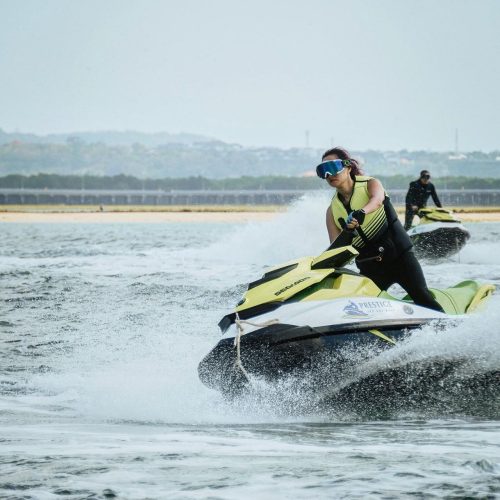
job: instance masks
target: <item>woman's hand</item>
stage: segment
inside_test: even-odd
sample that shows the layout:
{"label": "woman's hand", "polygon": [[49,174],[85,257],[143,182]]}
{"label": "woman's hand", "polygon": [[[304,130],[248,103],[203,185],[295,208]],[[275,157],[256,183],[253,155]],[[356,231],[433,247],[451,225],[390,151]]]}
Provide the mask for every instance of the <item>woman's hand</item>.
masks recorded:
{"label": "woman's hand", "polygon": [[356,219],[352,219],[351,222],[350,222],[346,224],[346,228],[350,231],[352,231],[358,228],[360,224],[359,223]]}
{"label": "woman's hand", "polygon": [[365,216],[366,215],[364,209],[359,209],[361,210],[356,210],[352,212],[349,214],[346,222],[346,226],[348,230],[353,230],[360,226],[364,222]]}

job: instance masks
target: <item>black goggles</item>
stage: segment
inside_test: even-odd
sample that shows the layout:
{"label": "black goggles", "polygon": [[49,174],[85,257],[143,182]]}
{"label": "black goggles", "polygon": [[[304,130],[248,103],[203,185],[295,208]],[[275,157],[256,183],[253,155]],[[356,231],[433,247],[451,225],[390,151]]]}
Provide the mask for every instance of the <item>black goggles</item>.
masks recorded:
{"label": "black goggles", "polygon": [[431,175],[429,174],[425,174],[421,176],[422,179],[426,179],[427,180],[431,178]]}
{"label": "black goggles", "polygon": [[338,175],[345,167],[349,167],[351,164],[349,160],[343,160],[338,159],[334,160],[329,160],[321,162],[316,168],[317,176],[325,180],[329,175],[334,176]]}

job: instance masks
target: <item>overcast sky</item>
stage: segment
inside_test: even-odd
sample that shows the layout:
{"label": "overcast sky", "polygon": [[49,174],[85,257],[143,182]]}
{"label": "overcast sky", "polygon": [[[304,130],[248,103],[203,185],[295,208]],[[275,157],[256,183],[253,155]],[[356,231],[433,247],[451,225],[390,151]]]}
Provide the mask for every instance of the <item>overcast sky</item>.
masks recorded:
{"label": "overcast sky", "polygon": [[458,128],[460,150],[500,150],[500,0],[75,0],[0,0],[0,129],[44,133],[108,129],[197,133],[244,145],[305,146],[307,129],[311,147],[328,147],[332,142],[354,149],[418,149],[453,150]]}

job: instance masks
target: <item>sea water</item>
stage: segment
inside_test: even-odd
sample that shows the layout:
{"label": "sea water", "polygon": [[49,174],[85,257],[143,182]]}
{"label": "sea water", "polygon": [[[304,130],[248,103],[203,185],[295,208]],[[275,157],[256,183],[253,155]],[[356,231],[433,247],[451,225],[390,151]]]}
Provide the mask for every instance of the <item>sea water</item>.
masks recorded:
{"label": "sea water", "polygon": [[[425,379],[431,390],[408,406],[394,403],[387,394],[383,416],[357,404],[304,414],[290,410],[290,400],[302,396],[271,387],[263,389],[264,394],[231,404],[198,381],[197,364],[221,337],[216,324],[239,300],[247,282],[258,278],[265,268],[304,255],[316,255],[328,245],[323,215],[328,200],[305,198],[269,221],[243,224],[211,223],[91,224],[2,224],[0,251],[0,498],[72,499],[95,498],[213,498],[500,498],[500,417],[498,383],[500,368],[500,296],[493,296],[488,308],[464,323],[440,332],[427,328],[395,348],[381,353],[361,368],[357,376],[373,375],[395,366],[406,366],[409,383]],[[422,263],[430,287],[445,287],[468,278],[500,285],[500,223],[468,224],[472,238],[460,256],[440,263]],[[433,366],[452,366],[447,375],[433,381]],[[487,390],[470,380],[488,381]]]}

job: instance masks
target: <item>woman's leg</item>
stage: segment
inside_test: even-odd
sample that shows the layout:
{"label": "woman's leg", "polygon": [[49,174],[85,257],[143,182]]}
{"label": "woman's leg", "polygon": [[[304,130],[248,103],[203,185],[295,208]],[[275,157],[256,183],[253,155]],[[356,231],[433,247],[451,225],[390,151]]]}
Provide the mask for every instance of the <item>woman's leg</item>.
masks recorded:
{"label": "woman's leg", "polygon": [[404,288],[413,300],[416,305],[417,305],[444,312],[439,303],[436,301],[427,287],[426,281],[421,267],[413,251],[409,250],[402,255],[398,260],[394,262],[394,269],[399,279],[395,281]]}
{"label": "woman's leg", "polygon": [[387,290],[390,286],[396,282],[396,278],[395,278],[391,268],[383,262],[368,261],[357,264],[360,273],[369,278],[382,290]]}

